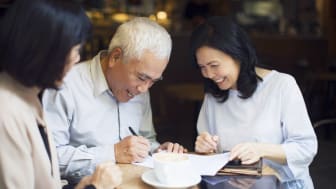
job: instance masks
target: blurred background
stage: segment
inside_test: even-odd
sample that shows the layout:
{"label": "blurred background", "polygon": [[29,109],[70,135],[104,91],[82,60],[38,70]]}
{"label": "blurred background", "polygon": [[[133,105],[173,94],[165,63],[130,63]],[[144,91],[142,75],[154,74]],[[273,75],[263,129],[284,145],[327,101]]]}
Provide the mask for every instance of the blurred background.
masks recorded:
{"label": "blurred background", "polygon": [[[319,139],[319,153],[313,162],[311,170],[316,188],[336,188],[336,182],[332,178],[332,168],[336,168],[336,130],[335,126],[336,118],[336,0],[331,0],[76,0],[83,5],[94,26],[92,38],[86,43],[82,56],[83,60],[93,57],[99,50],[106,49],[117,26],[135,16],[146,16],[164,26],[171,34],[173,41],[173,48],[170,62],[164,74],[164,79],[151,88],[153,116],[159,142],[169,140],[179,142],[192,151],[194,147],[194,143],[196,136],[196,125],[197,117],[203,98],[203,90],[201,74],[198,69],[191,64],[188,53],[189,37],[192,29],[204,21],[207,17],[215,15],[230,15],[242,26],[247,30],[256,47],[261,63],[269,68],[288,73],[295,77],[302,91],[312,121]],[[0,18],[10,6],[13,0],[0,0]],[[5,30],[5,25],[0,27]]]}

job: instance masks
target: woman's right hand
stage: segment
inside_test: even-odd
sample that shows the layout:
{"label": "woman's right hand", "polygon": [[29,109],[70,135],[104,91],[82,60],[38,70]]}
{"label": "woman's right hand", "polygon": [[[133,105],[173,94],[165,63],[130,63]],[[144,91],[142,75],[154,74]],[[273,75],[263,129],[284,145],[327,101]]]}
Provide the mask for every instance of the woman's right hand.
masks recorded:
{"label": "woman's right hand", "polygon": [[113,162],[109,161],[110,162],[105,162],[100,164],[96,166],[96,169],[94,173],[90,176],[81,180],[81,182],[77,185],[76,189],[81,188],[84,184],[85,189],[85,185],[89,185],[90,184],[94,185],[96,189],[111,189],[115,188],[121,184],[122,182],[122,173],[119,167]]}
{"label": "woman's right hand", "polygon": [[195,151],[199,153],[211,153],[216,152],[218,143],[219,141],[219,137],[215,135],[213,136],[211,135],[207,132],[202,132],[197,138],[195,144]]}
{"label": "woman's right hand", "polygon": [[119,167],[113,162],[107,162],[105,163],[99,164],[96,168],[95,172],[93,173],[91,183],[96,186],[97,189],[110,189],[114,188],[118,186],[122,183],[122,173]]}

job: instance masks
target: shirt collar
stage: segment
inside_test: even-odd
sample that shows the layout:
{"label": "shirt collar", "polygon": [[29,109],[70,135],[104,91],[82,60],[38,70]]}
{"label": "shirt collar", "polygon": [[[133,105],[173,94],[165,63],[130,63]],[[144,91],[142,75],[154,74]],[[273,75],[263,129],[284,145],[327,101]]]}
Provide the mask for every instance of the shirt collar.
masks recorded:
{"label": "shirt collar", "polygon": [[46,124],[43,118],[43,114],[42,107],[41,103],[38,97],[38,95],[41,90],[37,87],[27,87],[23,85],[5,72],[1,72],[0,75],[0,79],[4,84],[6,88],[14,93],[25,102],[32,111],[36,120],[38,124],[46,128]]}
{"label": "shirt collar", "polygon": [[91,77],[93,82],[94,90],[94,96],[96,97],[105,92],[110,90],[107,83],[105,76],[102,69],[100,58],[102,53],[107,53],[107,51],[101,51],[94,57],[90,65],[89,65]]}

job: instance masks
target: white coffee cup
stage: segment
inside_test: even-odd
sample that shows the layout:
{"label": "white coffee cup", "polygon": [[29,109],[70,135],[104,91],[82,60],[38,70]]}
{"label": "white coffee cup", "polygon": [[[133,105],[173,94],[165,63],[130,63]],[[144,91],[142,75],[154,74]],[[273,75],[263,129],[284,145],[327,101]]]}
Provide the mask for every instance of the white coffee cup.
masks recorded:
{"label": "white coffee cup", "polygon": [[163,152],[159,153],[153,154],[154,166],[154,173],[157,179],[160,183],[173,186],[184,185],[190,183],[190,180],[199,177],[193,170],[188,157],[186,154],[170,153],[166,152]]}

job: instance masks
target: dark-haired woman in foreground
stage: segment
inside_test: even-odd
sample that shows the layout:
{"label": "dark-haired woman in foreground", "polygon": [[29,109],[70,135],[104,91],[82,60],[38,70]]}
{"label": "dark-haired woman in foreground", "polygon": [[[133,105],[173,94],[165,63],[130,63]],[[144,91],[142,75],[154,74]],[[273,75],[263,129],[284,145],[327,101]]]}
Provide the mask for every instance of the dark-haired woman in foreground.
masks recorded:
{"label": "dark-haired woman in foreground", "polygon": [[195,151],[202,153],[230,151],[230,160],[238,158],[245,164],[251,164],[263,157],[264,163],[275,169],[280,174],[280,180],[298,188],[314,188],[308,168],[317,151],[317,140],[309,118],[301,92],[295,80],[292,76],[272,70],[268,70],[257,66],[258,61],[255,50],[250,42],[246,33],[228,17],[212,17],[194,31],[191,38],[191,49],[194,62],[198,65],[205,80],[205,98],[198,118],[197,127],[199,135],[195,144]]}
{"label": "dark-haired woman in foreground", "polygon": [[[1,147],[0,152],[0,188],[51,189],[61,188],[57,157],[51,134],[45,123],[40,102],[37,95],[45,88],[58,88],[62,83],[62,79],[69,70],[80,58],[79,51],[91,27],[90,22],[85,13],[79,5],[70,0],[15,0],[2,19],[0,34],[0,140]],[[113,188],[121,183],[121,173],[118,167],[112,163],[107,162],[98,166],[95,172],[91,177],[87,177],[80,182],[77,188],[93,188],[102,189]]]}

